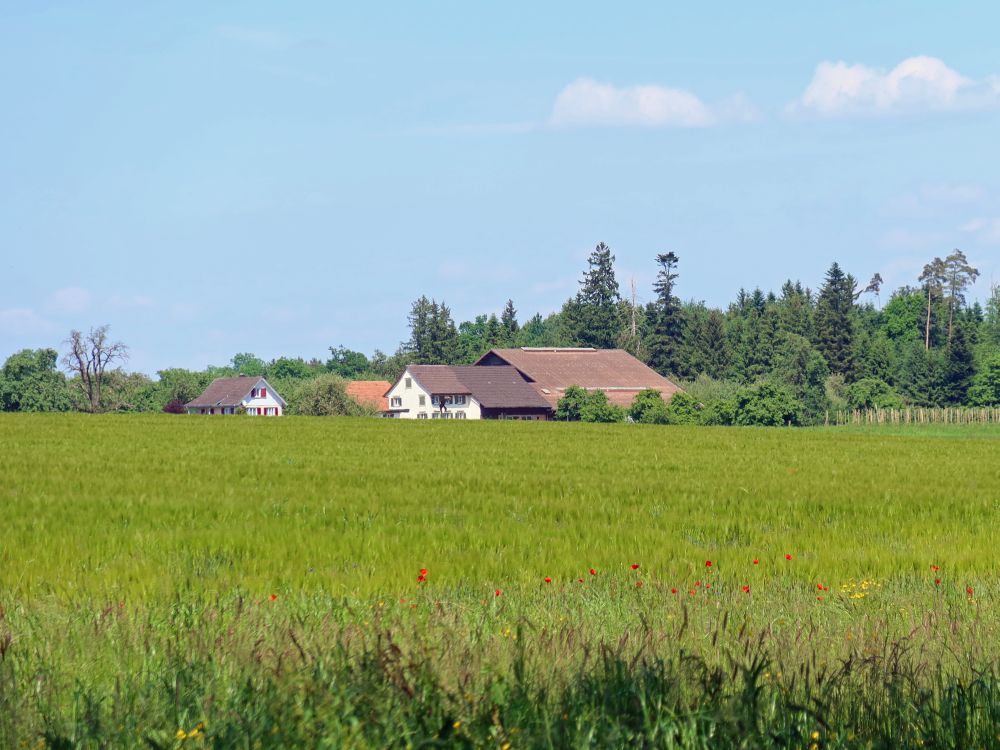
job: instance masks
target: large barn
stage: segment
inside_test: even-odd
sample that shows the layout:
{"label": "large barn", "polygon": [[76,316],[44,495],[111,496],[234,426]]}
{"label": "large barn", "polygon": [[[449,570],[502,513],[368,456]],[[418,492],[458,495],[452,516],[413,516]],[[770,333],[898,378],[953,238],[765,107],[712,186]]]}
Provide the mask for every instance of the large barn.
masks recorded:
{"label": "large barn", "polygon": [[385,394],[389,402],[385,414],[390,417],[420,419],[550,419],[567,388],[573,386],[605,392],[612,404],[628,407],[638,393],[647,389],[658,390],[666,401],[681,389],[623,350],[601,350],[589,348],[527,348],[493,349],[471,366],[429,365],[410,365]]}
{"label": "large barn", "polygon": [[521,348],[492,349],[474,364],[479,367],[499,366],[513,367],[554,409],[568,386],[579,386],[589,390],[603,390],[611,403],[625,407],[629,406],[639,392],[648,389],[658,390],[666,402],[681,388],[622,349],[567,348]]}

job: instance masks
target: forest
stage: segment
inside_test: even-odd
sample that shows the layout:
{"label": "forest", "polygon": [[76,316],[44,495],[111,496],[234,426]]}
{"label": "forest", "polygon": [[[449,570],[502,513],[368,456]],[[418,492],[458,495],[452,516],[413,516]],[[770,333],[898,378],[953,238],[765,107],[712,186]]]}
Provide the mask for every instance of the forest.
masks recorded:
{"label": "forest", "polygon": [[[960,249],[929,261],[913,282],[884,295],[880,273],[865,284],[833,262],[817,291],[789,279],[775,291],[740,289],[725,311],[682,297],[680,258],[672,252],[657,255],[653,301],[643,305],[622,294],[612,249],[601,242],[589,256],[576,294],[549,316],[537,314],[521,322],[512,299],[501,310],[456,323],[446,302],[422,296],[413,302],[407,319],[411,336],[390,354],[377,350],[369,354],[333,345],[324,359],[283,356],[267,361],[251,353],[237,353],[227,364],[196,371],[178,368],[159,370],[155,378],[127,370],[127,345],[107,340],[108,326],[95,329],[110,352],[96,395],[87,370],[73,355],[89,338],[73,330],[64,357],[54,348],[26,349],[10,355],[0,372],[0,406],[5,411],[177,411],[216,377],[238,374],[265,375],[289,403],[288,413],[362,413],[341,397],[339,384],[352,379],[394,380],[408,364],[469,364],[491,348],[521,346],[623,348],[686,390],[668,406],[640,398],[629,412],[587,402],[587,393],[568,393],[557,417],[615,422],[630,416],[637,421],[721,424],[816,424],[831,410],[1000,405],[1000,286],[992,287],[985,306],[966,299],[980,275]],[[318,402],[336,400],[333,409]]]}

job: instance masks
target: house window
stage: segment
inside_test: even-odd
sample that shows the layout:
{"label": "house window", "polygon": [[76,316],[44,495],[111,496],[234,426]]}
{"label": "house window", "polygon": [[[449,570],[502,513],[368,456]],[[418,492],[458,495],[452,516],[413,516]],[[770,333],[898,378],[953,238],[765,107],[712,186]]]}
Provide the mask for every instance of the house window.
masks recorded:
{"label": "house window", "polygon": [[406,377],[408,378],[405,378],[405,388],[410,389],[412,386],[412,380],[410,377]]}
{"label": "house window", "polygon": [[465,395],[455,395],[453,398],[453,403],[456,405],[463,405],[466,403],[466,399]]}
{"label": "house window", "polygon": [[391,407],[402,407],[402,401],[401,397],[392,397],[390,403]]}
{"label": "house window", "polygon": [[201,407],[200,412],[202,415],[206,414],[206,409]]}
{"label": "house window", "polygon": [[459,411],[454,413],[454,418],[457,419],[466,419],[466,415],[464,411]]}
{"label": "house window", "polygon": [[418,419],[428,419],[428,416],[426,412],[419,412],[417,416]]}
{"label": "house window", "polygon": [[419,398],[419,405],[421,406],[425,406],[426,404],[426,399],[425,395],[420,395]]}

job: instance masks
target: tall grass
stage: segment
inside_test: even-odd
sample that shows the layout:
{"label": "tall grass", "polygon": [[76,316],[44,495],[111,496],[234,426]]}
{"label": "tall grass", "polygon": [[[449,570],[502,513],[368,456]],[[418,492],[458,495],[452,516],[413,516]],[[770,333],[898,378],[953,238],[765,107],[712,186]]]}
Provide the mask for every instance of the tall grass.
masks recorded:
{"label": "tall grass", "polygon": [[515,423],[426,424],[342,419],[243,420],[153,416],[13,415],[0,418],[0,747],[637,747],[989,747],[998,745],[1000,650],[996,565],[1000,432],[989,427],[922,430],[772,430]]}

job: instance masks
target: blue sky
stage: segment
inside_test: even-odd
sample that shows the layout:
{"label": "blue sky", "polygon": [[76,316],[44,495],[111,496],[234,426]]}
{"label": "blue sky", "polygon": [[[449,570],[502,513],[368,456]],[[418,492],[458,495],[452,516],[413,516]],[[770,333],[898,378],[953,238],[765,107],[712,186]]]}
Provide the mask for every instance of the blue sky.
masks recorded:
{"label": "blue sky", "polygon": [[105,323],[132,348],[132,369],[223,364],[236,352],[325,358],[328,345],[392,351],[405,336],[411,299],[423,294],[446,300],[459,320],[500,309],[511,296],[523,317],[553,311],[574,291],[588,253],[599,240],[613,246],[623,287],[634,277],[642,300],[650,299],[654,255],[671,249],[681,257],[680,294],[723,307],[741,287],[776,288],[789,276],[815,288],[833,259],[864,280],[879,270],[891,287],[914,282],[924,261],[960,246],[983,274],[972,296],[985,299],[991,280],[1000,282],[1000,61],[998,4],[834,3],[700,4],[518,3],[61,3],[40,1],[0,4],[0,244],[0,357],[22,347],[57,346],[70,329]]}

